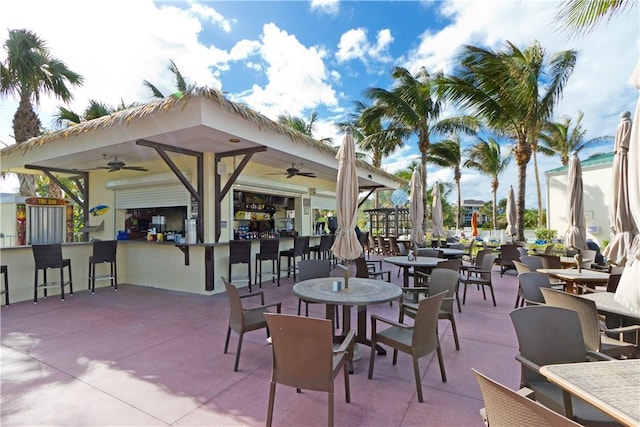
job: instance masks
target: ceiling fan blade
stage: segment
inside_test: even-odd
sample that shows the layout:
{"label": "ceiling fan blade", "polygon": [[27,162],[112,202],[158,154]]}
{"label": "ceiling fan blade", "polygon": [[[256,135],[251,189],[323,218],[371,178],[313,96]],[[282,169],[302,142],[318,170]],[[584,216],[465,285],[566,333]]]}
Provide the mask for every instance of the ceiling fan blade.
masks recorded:
{"label": "ceiling fan blade", "polygon": [[316,178],[316,175],[314,173],[310,172],[300,172],[296,175],[312,178]]}
{"label": "ceiling fan blade", "polygon": [[120,169],[132,170],[139,171],[148,171],[148,169],[140,166],[124,166]]}

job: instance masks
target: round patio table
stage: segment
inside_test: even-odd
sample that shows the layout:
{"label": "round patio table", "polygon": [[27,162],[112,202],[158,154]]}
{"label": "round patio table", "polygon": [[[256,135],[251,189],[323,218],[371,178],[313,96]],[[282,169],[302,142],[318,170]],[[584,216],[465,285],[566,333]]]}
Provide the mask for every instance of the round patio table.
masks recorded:
{"label": "round patio table", "polygon": [[410,261],[407,256],[396,256],[392,257],[385,257],[383,261],[391,263],[398,266],[403,267],[404,271],[403,284],[404,287],[408,287],[409,283],[409,268],[413,267],[429,269],[434,268],[441,262],[445,261],[445,258],[425,257],[419,256],[414,259]]}
{"label": "round patio table", "polygon": [[[343,334],[347,333],[351,327],[350,311],[352,306],[358,306],[358,323],[356,333],[356,342],[371,346],[371,342],[366,337],[367,305],[376,304],[392,301],[401,297],[402,291],[398,286],[381,280],[350,277],[348,281],[348,288],[344,287],[344,277],[325,277],[306,280],[295,284],[293,288],[294,295],[309,301],[326,304],[326,319],[335,319],[335,307],[339,305],[343,306]],[[334,291],[333,285],[335,281],[341,282],[343,288],[339,291]],[[386,354],[383,348],[377,347],[378,354]]]}
{"label": "round patio table", "polygon": [[418,251],[418,256],[421,256],[421,251],[423,250],[427,251],[428,250],[437,250],[441,252],[442,252],[443,256],[448,259],[456,258],[460,258],[464,255],[464,250],[460,249],[450,248],[443,248],[439,247],[437,248],[419,248]]}

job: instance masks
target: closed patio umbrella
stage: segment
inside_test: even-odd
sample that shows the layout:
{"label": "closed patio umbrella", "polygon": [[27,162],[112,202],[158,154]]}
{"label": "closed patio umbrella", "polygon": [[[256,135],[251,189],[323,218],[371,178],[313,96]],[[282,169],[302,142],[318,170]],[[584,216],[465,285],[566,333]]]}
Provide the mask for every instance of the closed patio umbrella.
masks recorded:
{"label": "closed patio umbrella", "polygon": [[[637,315],[640,315],[640,234],[637,234],[628,253],[628,259],[615,294],[614,299],[619,303]],[[628,178],[628,190],[629,204],[632,216],[636,224],[640,224],[640,107],[640,98],[634,112],[634,122],[631,128],[628,156]],[[638,61],[629,83],[633,85],[637,90],[640,90],[640,61]]]}
{"label": "closed patio umbrella", "polygon": [[410,181],[410,198],[409,215],[412,226],[410,237],[415,244],[420,245],[424,243],[423,223],[424,219],[423,193],[422,188],[423,190],[421,175],[416,167],[412,173],[412,177]]}
{"label": "closed patio umbrella", "polygon": [[471,227],[472,229],[471,233],[472,237],[477,237],[478,235],[478,213],[477,211],[473,211],[471,221]]}
{"label": "closed patio umbrella", "polygon": [[355,148],[353,140],[351,128],[347,128],[342,144],[337,153],[336,158],[339,162],[336,189],[336,209],[338,226],[334,243],[331,249],[336,257],[343,260],[354,260],[362,254],[362,247],[359,242],[355,231],[358,196],[359,190],[358,186],[355,159]]}
{"label": "closed patio umbrella", "polygon": [[506,232],[509,236],[513,236],[517,234],[517,226],[516,228],[517,220],[517,212],[514,193],[512,186],[511,185],[507,195],[506,213],[507,223]]}
{"label": "closed patio umbrella", "polygon": [[631,213],[631,208],[629,204],[629,188],[628,153],[632,123],[630,118],[631,112],[625,112],[621,114],[621,119],[617,129],[614,150],[613,171],[613,199],[610,209],[611,230],[615,233],[603,252],[611,264],[619,266],[624,266],[635,235],[639,232]]}
{"label": "closed patio umbrella", "polygon": [[568,220],[568,229],[566,234],[565,247],[581,250],[589,249],[586,242],[586,228],[584,216],[584,201],[582,175],[580,161],[576,153],[572,153],[569,163],[567,189],[567,200],[568,206],[567,210]]}
{"label": "closed patio umbrella", "polygon": [[437,181],[434,186],[432,194],[433,198],[432,207],[432,222],[433,220],[432,236],[438,238],[444,236],[443,221],[443,213],[439,187],[439,183]]}

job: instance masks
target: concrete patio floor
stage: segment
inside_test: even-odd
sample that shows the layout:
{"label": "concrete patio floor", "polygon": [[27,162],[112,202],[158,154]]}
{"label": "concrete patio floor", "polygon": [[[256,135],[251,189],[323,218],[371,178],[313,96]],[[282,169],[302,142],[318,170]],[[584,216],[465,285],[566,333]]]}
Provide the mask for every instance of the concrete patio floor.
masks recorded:
{"label": "concrete patio floor", "polygon": [[[271,349],[266,343],[264,330],[245,334],[238,373],[233,371],[237,335],[232,334],[229,354],[222,354],[229,313],[227,295],[203,296],[121,284],[117,292],[110,288],[98,288],[95,294],[87,292],[84,278],[76,278],[75,293],[62,302],[57,295],[33,303],[21,302],[0,309],[1,319],[1,411],[0,426],[257,426],[265,424],[271,371]],[[363,347],[363,357],[354,363],[354,373],[351,377],[351,404],[344,402],[344,385],[338,377],[335,387],[335,425],[343,426],[483,426],[479,411],[483,404],[471,367],[512,388],[519,386],[520,368],[514,357],[517,352],[517,342],[509,315],[514,306],[517,290],[516,274],[500,275],[496,266],[493,277],[497,308],[474,287],[469,287],[466,304],[456,316],[461,349],[456,352],[449,322],[442,320],[439,326],[448,382],[442,383],[435,356],[431,355],[420,362],[425,403],[418,403],[410,357],[401,353],[396,367],[391,364],[391,353],[377,358],[372,381],[367,379],[369,348]],[[273,425],[286,426],[322,426],[327,424],[327,393],[304,391],[298,395],[293,388],[277,386]],[[283,313],[296,314],[298,301],[291,291],[293,279],[283,279],[279,288],[266,281],[263,286],[266,302],[283,301]],[[397,319],[398,303],[369,306],[369,312]],[[397,267],[383,263],[383,269],[391,269],[393,282],[400,284],[403,279],[397,277]],[[312,303],[311,315],[324,316],[324,307]]]}

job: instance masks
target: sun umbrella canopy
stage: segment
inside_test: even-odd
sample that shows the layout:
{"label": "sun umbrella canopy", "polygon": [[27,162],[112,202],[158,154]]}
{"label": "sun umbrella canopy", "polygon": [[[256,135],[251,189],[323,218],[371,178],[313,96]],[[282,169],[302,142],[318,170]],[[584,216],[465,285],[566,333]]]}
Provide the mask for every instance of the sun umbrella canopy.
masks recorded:
{"label": "sun umbrella canopy", "polygon": [[440,195],[439,184],[440,183],[436,182],[433,188],[432,197],[433,195],[432,210],[432,219],[433,223],[432,234],[435,237],[440,237],[444,236],[443,221],[443,212],[441,199]]}
{"label": "sun umbrella canopy", "polygon": [[332,251],[337,258],[344,260],[352,260],[358,258],[362,253],[362,247],[359,242],[355,231],[359,188],[358,187],[355,159],[355,148],[351,129],[347,128],[342,144],[337,153],[336,158],[339,162],[336,189],[336,209],[338,226],[335,241],[332,247]]}
{"label": "sun umbrella canopy", "polygon": [[472,237],[477,237],[478,235],[478,213],[477,211],[473,211],[471,221],[471,225],[472,229],[471,233]]}
{"label": "sun umbrella canopy", "polygon": [[512,186],[511,185],[507,195],[506,215],[507,219],[507,223],[506,232],[509,236],[513,236],[517,234],[517,212],[514,193]]}
{"label": "sun umbrella canopy", "polygon": [[410,237],[413,242],[419,245],[424,243],[423,223],[424,219],[423,188],[421,176],[417,168],[415,168],[410,181],[410,203],[409,212],[410,220],[412,223],[412,228],[410,233]]}
{"label": "sun umbrella canopy", "polygon": [[610,209],[610,216],[611,228],[614,234],[603,253],[608,259],[611,264],[622,266],[625,265],[634,237],[638,232],[637,226],[632,216],[629,201],[629,189],[628,153],[632,123],[630,118],[631,112],[625,112],[621,114],[621,119],[617,129],[614,148],[613,173],[613,199]]}
{"label": "sun umbrella canopy", "polygon": [[[636,314],[640,316],[640,234],[636,234],[632,246],[628,253],[628,259],[615,294],[614,299],[619,303]],[[628,159],[628,192],[629,204],[632,216],[636,224],[640,224],[640,107],[640,98],[635,109],[629,144]],[[640,61],[638,61],[629,83],[633,85],[637,90],[640,90]]]}
{"label": "sun umbrella canopy", "polygon": [[584,250],[588,249],[586,241],[586,226],[584,216],[584,204],[583,187],[581,167],[580,161],[576,153],[572,153],[569,163],[567,189],[567,198],[568,206],[567,210],[568,218],[568,228],[566,236],[565,245],[568,248],[572,248],[580,250]]}

